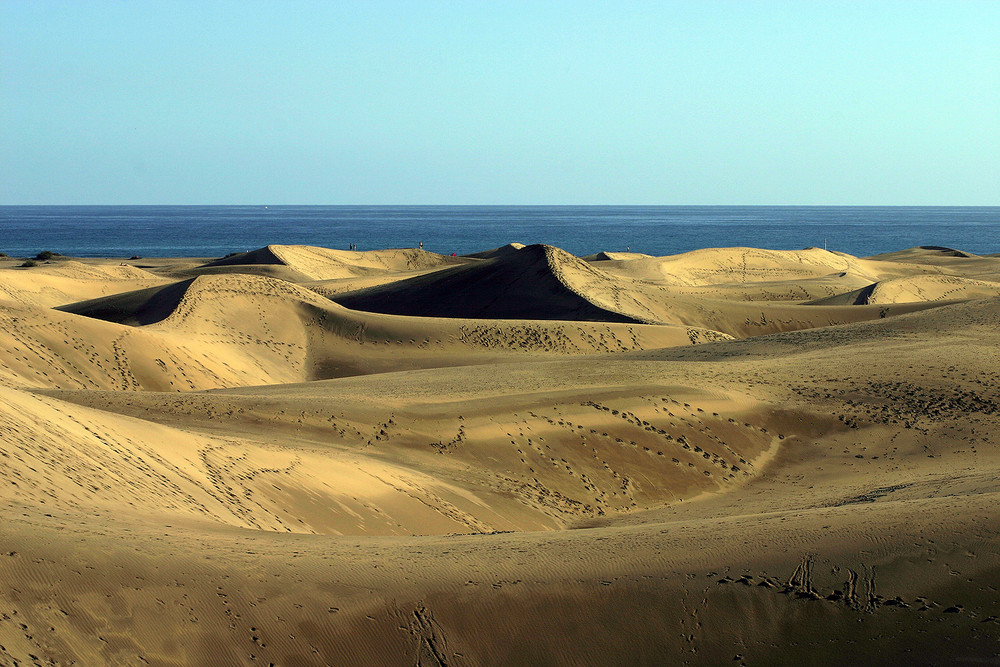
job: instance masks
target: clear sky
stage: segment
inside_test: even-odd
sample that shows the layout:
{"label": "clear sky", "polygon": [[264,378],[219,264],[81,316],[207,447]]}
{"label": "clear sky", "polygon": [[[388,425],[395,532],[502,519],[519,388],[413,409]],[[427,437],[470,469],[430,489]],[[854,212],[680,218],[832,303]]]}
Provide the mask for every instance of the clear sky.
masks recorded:
{"label": "clear sky", "polygon": [[1000,1],[968,1],[612,2],[513,0],[294,2],[0,0],[0,204],[751,204],[1000,205]]}

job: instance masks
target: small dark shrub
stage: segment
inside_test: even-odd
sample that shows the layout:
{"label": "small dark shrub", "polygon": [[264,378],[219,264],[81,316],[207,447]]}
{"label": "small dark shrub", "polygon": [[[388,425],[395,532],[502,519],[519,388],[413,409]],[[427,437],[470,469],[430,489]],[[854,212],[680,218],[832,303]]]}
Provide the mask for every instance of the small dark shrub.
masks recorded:
{"label": "small dark shrub", "polygon": [[38,266],[38,262],[32,259],[29,259],[25,261],[19,266],[24,267],[33,267]]}
{"label": "small dark shrub", "polygon": [[57,254],[48,250],[40,252],[36,255],[35,259],[40,261],[49,260],[53,258]]}

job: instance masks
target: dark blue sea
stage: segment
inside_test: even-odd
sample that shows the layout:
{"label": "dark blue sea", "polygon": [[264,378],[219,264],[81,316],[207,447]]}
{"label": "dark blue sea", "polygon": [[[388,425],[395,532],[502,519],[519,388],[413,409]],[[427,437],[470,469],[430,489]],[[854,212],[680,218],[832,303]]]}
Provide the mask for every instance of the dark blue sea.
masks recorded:
{"label": "dark blue sea", "polygon": [[745,246],[773,249],[798,249],[814,246],[865,256],[921,245],[948,246],[976,254],[1000,253],[1000,207],[821,207],[713,206],[1,206],[0,211],[0,251],[12,256],[28,256],[46,250],[79,257],[181,256],[214,257],[273,244],[301,244],[346,249],[353,243],[360,250],[417,246],[421,241],[427,251],[462,254],[489,249],[512,242],[552,244],[577,255],[626,250],[654,255],[667,255],[708,247]]}

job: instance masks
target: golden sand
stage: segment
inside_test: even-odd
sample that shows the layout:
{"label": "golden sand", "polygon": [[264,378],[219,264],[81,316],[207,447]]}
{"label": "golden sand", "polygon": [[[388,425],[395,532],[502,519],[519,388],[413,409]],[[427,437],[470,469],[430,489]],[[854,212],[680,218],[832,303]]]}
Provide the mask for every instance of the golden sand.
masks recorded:
{"label": "golden sand", "polygon": [[865,259],[823,250],[708,249],[669,257],[607,252],[580,259],[551,246],[514,244],[461,258],[413,250],[354,252],[299,246],[273,246],[223,259],[56,260],[26,269],[5,258],[0,267],[0,665],[184,665],[859,664],[989,662],[1000,660],[1000,442],[1000,259],[927,246]]}

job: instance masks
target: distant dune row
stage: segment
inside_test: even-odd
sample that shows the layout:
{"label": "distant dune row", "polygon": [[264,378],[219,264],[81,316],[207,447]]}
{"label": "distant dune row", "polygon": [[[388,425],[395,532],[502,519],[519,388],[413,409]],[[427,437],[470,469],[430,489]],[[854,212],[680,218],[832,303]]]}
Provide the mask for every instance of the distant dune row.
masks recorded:
{"label": "distant dune row", "polygon": [[663,257],[606,251],[580,258],[552,246],[512,244],[459,258],[407,248],[365,252],[276,245],[219,259],[92,260],[57,257],[34,266],[0,258],[0,635],[0,665],[165,665],[855,664],[985,662],[1000,659],[1000,603],[993,582],[1000,569],[1000,378],[1000,259],[930,245],[863,259],[812,247],[798,252],[722,247]]}

